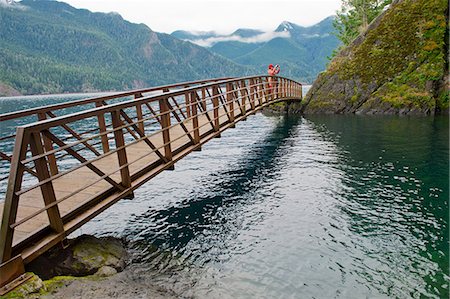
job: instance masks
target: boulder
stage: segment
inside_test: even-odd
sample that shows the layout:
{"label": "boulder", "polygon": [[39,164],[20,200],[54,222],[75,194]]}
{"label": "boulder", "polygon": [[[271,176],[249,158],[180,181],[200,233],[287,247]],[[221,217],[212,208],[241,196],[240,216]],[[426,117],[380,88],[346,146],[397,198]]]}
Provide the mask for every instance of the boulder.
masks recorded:
{"label": "boulder", "polygon": [[111,268],[118,272],[122,271],[126,264],[127,256],[127,252],[123,243],[120,239],[109,237],[101,238],[97,238],[93,236],[83,235],[75,239],[69,241],[69,245],[66,249],[58,248],[54,248],[38,258],[27,266],[27,270],[34,272],[43,279],[48,279],[55,276],[84,276],[91,275],[99,271],[103,267],[109,267],[100,271],[100,273],[112,273]]}

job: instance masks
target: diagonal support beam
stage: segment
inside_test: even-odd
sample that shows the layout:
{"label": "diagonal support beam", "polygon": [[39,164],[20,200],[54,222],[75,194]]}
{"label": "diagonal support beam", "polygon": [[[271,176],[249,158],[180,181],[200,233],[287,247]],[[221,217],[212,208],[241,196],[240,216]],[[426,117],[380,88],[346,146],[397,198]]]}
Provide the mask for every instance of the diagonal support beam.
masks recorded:
{"label": "diagonal support beam", "polygon": [[[66,144],[50,132],[46,130],[42,132],[45,136],[51,140],[60,147],[66,146]],[[83,157],[74,150],[69,147],[65,148],[65,149],[69,154],[82,163],[88,162],[88,160]],[[91,163],[87,163],[86,166],[87,167],[95,173],[100,176],[105,176],[106,174],[98,168]],[[117,188],[118,190],[123,191],[124,189],[121,185],[108,176],[107,177],[106,175],[105,180],[113,186]]]}

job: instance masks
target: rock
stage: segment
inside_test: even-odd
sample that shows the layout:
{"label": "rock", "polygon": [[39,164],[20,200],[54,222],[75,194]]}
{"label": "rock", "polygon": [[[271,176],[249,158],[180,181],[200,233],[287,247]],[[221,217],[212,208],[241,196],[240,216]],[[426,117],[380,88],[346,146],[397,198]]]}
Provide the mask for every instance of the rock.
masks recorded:
{"label": "rock", "polygon": [[95,274],[96,276],[105,277],[111,276],[118,273],[116,269],[112,267],[108,266],[102,266]]}
{"label": "rock", "polygon": [[127,253],[122,241],[118,239],[109,237],[105,238],[97,238],[92,236],[84,235],[69,241],[69,245],[66,249],[55,248],[41,256],[27,266],[29,270],[37,274],[44,279],[48,279],[55,276],[84,276],[91,275],[99,271],[99,269],[105,266],[115,269],[116,273],[122,271],[126,265]]}
{"label": "rock", "polygon": [[46,291],[46,288],[43,282],[38,276],[33,273],[27,273],[32,276],[27,281],[16,288],[10,292],[6,294],[3,298],[7,299],[12,298],[39,298],[42,291]]}
{"label": "rock", "polygon": [[447,79],[448,67],[446,60],[448,48],[448,36],[446,32],[448,25],[448,4],[446,0],[394,0],[390,7],[372,22],[367,30],[339,53],[330,63],[326,71],[320,74],[307,94],[303,105],[300,111],[306,114],[318,113],[327,114],[344,114],[348,113],[369,114],[428,115],[438,113],[448,113],[449,107]]}

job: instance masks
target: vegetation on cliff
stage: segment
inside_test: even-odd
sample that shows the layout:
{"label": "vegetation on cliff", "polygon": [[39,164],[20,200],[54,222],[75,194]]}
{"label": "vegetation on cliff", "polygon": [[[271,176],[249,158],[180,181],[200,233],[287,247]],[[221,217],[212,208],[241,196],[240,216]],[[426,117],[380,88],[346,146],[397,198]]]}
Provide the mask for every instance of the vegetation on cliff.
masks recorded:
{"label": "vegetation on cliff", "polygon": [[342,41],[345,46],[349,45],[359,34],[367,30],[368,24],[380,14],[384,8],[392,2],[392,0],[342,0],[341,10],[339,10],[333,24],[336,29],[338,38]]}
{"label": "vegetation on cliff", "polygon": [[390,8],[384,12],[369,25],[368,30],[357,38],[331,61],[326,72],[320,74],[307,95],[303,109],[305,113],[356,113],[379,114],[431,114],[447,111],[449,106],[447,81],[448,77],[448,2],[444,0],[399,0],[393,2]]}

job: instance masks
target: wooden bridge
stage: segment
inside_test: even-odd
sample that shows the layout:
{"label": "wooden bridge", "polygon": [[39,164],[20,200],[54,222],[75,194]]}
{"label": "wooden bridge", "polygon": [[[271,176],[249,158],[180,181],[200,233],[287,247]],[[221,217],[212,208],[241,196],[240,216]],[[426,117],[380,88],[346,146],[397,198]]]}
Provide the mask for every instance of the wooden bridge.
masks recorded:
{"label": "wooden bridge", "polygon": [[281,101],[300,101],[302,97],[302,84],[283,77],[276,77],[258,76],[241,78],[225,78],[183,83],[119,93],[15,112],[0,115],[0,124],[10,121],[23,121],[24,125],[17,127],[15,134],[1,137],[1,143],[14,142],[10,152],[0,152],[0,157],[10,166],[9,177],[1,178],[3,184],[8,180],[5,199],[0,205],[2,221],[0,235],[0,294],[6,292],[25,279],[24,266],[56,244],[64,245],[64,238],[122,198],[132,198],[134,190],[164,170],[174,169],[174,163],[193,151],[200,151],[202,145],[212,138],[219,137],[222,132],[266,106]]}

